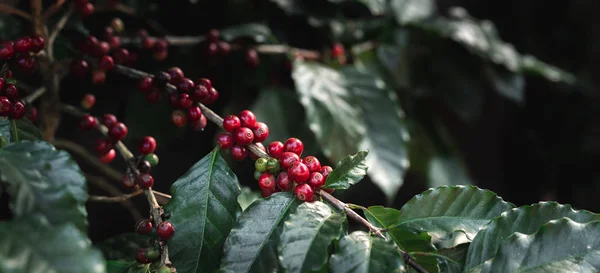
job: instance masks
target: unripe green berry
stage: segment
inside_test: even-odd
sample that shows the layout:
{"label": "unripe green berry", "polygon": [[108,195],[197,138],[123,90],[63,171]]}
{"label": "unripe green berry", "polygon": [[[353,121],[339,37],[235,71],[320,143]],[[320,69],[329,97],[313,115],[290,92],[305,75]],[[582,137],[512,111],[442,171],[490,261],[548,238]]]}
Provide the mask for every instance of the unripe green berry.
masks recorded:
{"label": "unripe green berry", "polygon": [[157,155],[153,153],[148,154],[144,155],[143,160],[144,160],[150,163],[151,166],[154,167],[159,163],[159,159]]}
{"label": "unripe green berry", "polygon": [[260,158],[255,161],[255,167],[256,171],[262,172],[261,173],[266,171],[267,170],[267,166],[268,160],[265,158]]}
{"label": "unripe green berry", "polygon": [[171,273],[171,269],[167,266],[164,266],[160,267],[157,271],[157,273]]}
{"label": "unripe green berry", "polygon": [[260,171],[256,170],[255,171],[253,175],[256,181],[257,180],[258,180],[262,173]]}
{"label": "unripe green berry", "polygon": [[160,253],[157,249],[150,247],[152,248],[148,248],[145,253],[146,258],[152,261],[153,261],[159,258],[160,254]]}
{"label": "unripe green berry", "polygon": [[279,172],[280,171],[280,167],[279,162],[276,158],[270,158],[267,162],[267,169],[270,173],[274,174]]}

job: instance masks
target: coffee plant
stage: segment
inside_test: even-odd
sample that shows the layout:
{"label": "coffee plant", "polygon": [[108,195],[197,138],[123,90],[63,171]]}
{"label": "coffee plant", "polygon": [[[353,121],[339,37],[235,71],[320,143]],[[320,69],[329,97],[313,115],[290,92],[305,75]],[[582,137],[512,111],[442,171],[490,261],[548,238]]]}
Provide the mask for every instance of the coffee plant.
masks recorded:
{"label": "coffee plant", "polygon": [[[490,191],[472,185],[460,157],[434,122],[414,122],[431,119],[431,114],[413,97],[425,92],[444,104],[461,119],[472,120],[482,108],[481,97],[470,90],[482,84],[510,101],[522,104],[525,75],[558,84],[576,85],[576,76],[517,51],[500,39],[492,23],[475,19],[462,8],[453,8],[447,16],[438,13],[433,0],[225,1],[239,6],[227,18],[244,22],[223,27],[211,25],[201,36],[169,35],[150,15],[160,11],[151,3],[133,1],[33,0],[0,2],[1,19],[0,70],[0,198],[6,205],[0,226],[0,273],[138,272],[506,272],[596,272],[600,270],[600,214],[549,201],[518,207]],[[345,191],[365,178],[384,194],[377,202],[389,206],[397,196],[407,170],[429,169],[435,183],[398,208],[345,203]],[[175,181],[165,181],[154,174],[167,161],[186,162],[175,157],[158,159],[162,152],[174,154],[191,150],[201,137],[214,148],[206,154],[193,153],[197,162]],[[91,244],[89,229],[119,230],[126,221],[112,221],[110,210],[87,210],[92,203],[103,205],[120,204],[130,211],[137,224],[125,228],[128,232]],[[331,40],[316,47],[306,46],[281,25],[287,22],[306,21],[324,37],[298,34],[302,39]],[[271,24],[251,19],[244,10],[270,9]],[[70,134],[90,147],[56,137],[61,127],[79,127]],[[130,200],[144,196],[149,212],[141,214]],[[112,195],[98,195],[88,188],[88,182]],[[260,86],[260,91],[230,91],[243,86]],[[432,70],[429,74],[410,74],[415,69]],[[164,148],[171,137],[182,143]],[[192,64],[175,66],[169,64],[193,59]],[[101,219],[101,224],[88,222],[88,216]],[[155,190],[160,187],[170,187],[168,194]],[[92,170],[102,173],[103,177],[91,175]],[[109,112],[103,104],[116,106]]]}

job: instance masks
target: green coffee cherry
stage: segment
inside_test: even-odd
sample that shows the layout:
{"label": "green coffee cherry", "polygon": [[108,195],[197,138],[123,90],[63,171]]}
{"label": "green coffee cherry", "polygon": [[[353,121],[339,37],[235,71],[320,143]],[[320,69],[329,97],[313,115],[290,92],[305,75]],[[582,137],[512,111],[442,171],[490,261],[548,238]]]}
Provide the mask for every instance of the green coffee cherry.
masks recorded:
{"label": "green coffee cherry", "polygon": [[145,254],[146,258],[153,261],[159,258],[160,254],[158,250],[152,247],[147,249]]}
{"label": "green coffee cherry", "polygon": [[171,273],[171,269],[170,268],[166,266],[164,266],[160,267],[157,271],[157,273]]}
{"label": "green coffee cherry", "polygon": [[260,172],[265,172],[267,169],[267,162],[268,162],[266,158],[260,158],[255,161],[255,169]]}
{"label": "green coffee cherry", "polygon": [[279,162],[278,160],[274,158],[270,158],[267,162],[267,167],[266,167],[269,172],[275,174],[279,172],[280,171],[280,167]]}
{"label": "green coffee cherry", "polygon": [[148,154],[144,155],[143,160],[144,160],[150,163],[151,166],[154,167],[159,163],[159,159],[157,155],[153,153]]}
{"label": "green coffee cherry", "polygon": [[257,170],[255,171],[253,177],[254,175],[255,180],[258,180],[262,173],[259,171]]}

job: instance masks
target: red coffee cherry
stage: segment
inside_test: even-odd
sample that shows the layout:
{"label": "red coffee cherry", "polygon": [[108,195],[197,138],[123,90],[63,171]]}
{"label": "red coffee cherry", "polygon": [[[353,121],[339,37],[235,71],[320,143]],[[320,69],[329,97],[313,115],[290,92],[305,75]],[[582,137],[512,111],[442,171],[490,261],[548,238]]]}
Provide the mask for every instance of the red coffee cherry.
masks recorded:
{"label": "red coffee cherry", "polygon": [[113,161],[116,156],[116,151],[113,149],[112,149],[107,153],[105,154],[100,156],[99,159],[102,163],[107,164]]}
{"label": "red coffee cherry", "polygon": [[152,91],[153,89],[153,81],[151,77],[144,77],[138,82],[137,87],[142,93],[148,93]]}
{"label": "red coffee cherry", "polygon": [[109,129],[108,136],[112,138],[113,140],[118,141],[124,139],[128,132],[128,130],[126,126],[122,123],[120,122],[118,122],[115,124]]}
{"label": "red coffee cherry", "polygon": [[[70,66],[70,70],[72,74],[78,77],[82,77],[86,75],[89,70],[89,66],[87,62],[84,60],[78,60],[76,59],[72,61]],[[1,51],[0,49],[0,53],[1,55]]]}
{"label": "red coffee cherry", "polygon": [[15,40],[14,45],[15,50],[20,53],[25,53],[30,51],[32,46],[32,41],[31,37],[25,36],[21,37],[20,37]]}
{"label": "red coffee cherry", "polygon": [[325,179],[323,175],[321,173],[317,172],[312,172],[310,175],[307,183],[312,187],[315,189],[318,189],[322,187],[325,183]]}
{"label": "red coffee cherry", "polygon": [[95,149],[98,155],[103,155],[107,153],[112,149],[114,148],[114,144],[112,140],[109,140],[104,138],[100,138],[96,140],[96,142]]}
{"label": "red coffee cherry", "polygon": [[171,119],[172,123],[176,125],[177,127],[182,128],[186,125],[187,121],[187,119],[186,115],[183,111],[179,110],[176,110],[172,112]]}
{"label": "red coffee cherry", "polygon": [[279,189],[283,191],[287,191],[291,189],[293,186],[293,181],[290,180],[288,175],[286,172],[282,172],[278,174],[276,182]]}
{"label": "red coffee cherry", "polygon": [[45,46],[45,41],[43,37],[39,36],[35,36],[31,37],[32,41],[32,45],[30,51],[34,53],[37,53],[41,51]]}
{"label": "red coffee cherry", "polygon": [[314,192],[312,188],[307,184],[301,184],[297,186],[295,190],[295,195],[299,200],[308,202],[312,201],[314,194]]}
{"label": "red coffee cherry", "polygon": [[157,145],[156,142],[156,140],[151,136],[144,136],[141,140],[138,148],[139,148],[140,153],[145,154],[143,155],[154,153],[155,150]]}
{"label": "red coffee cherry", "polygon": [[16,52],[15,48],[14,47],[14,43],[11,41],[8,41],[0,43],[0,60],[8,60],[14,57]]}
{"label": "red coffee cherry", "polygon": [[107,56],[103,56],[99,61],[99,66],[101,70],[107,71],[112,70],[114,67],[114,61],[112,57],[105,55]]}
{"label": "red coffee cherry", "polygon": [[153,177],[149,174],[142,174],[136,179],[136,183],[143,189],[148,189],[152,187],[154,183],[154,181]]}
{"label": "red coffee cherry", "polygon": [[308,168],[305,164],[300,162],[296,162],[289,168],[287,172],[288,172],[289,178],[297,183],[305,183],[308,179],[310,175],[310,172]]}
{"label": "red coffee cherry", "polygon": [[143,235],[151,233],[153,229],[153,226],[151,221],[147,219],[143,219],[138,222],[136,226],[136,232],[139,234]]}
{"label": "red coffee cherry", "polygon": [[205,115],[201,114],[199,119],[195,121],[191,122],[191,127],[196,131],[203,131],[207,125],[207,119]]}
{"label": "red coffee cherry", "polygon": [[173,237],[175,231],[173,226],[170,222],[164,221],[165,222],[161,222],[157,227],[157,234],[160,239],[164,241],[166,241]]}
{"label": "red coffee cherry", "polygon": [[86,114],[81,117],[80,126],[82,129],[87,130],[91,129],[96,128],[97,124],[97,120],[92,116]]}
{"label": "red coffee cherry", "polygon": [[95,104],[96,100],[95,96],[92,94],[86,94],[82,99],[81,103],[81,107],[87,110],[91,109]]}
{"label": "red coffee cherry", "polygon": [[328,176],[333,170],[333,168],[329,166],[322,166],[320,169],[320,173],[324,176],[325,180]]}
{"label": "red coffee cherry", "polygon": [[259,187],[264,190],[274,190],[276,185],[276,179],[274,175],[269,173],[262,173],[258,180],[259,186]]}
{"label": "red coffee cherry", "polygon": [[182,70],[178,67],[172,67],[168,69],[167,72],[170,76],[170,81],[168,81],[172,84],[176,84],[180,82],[184,78],[184,74]]}
{"label": "red coffee cherry", "polygon": [[226,116],[223,121],[223,128],[228,132],[232,133],[237,129],[241,127],[241,122],[239,118],[237,116],[233,115],[228,115],[230,116]]}
{"label": "red coffee cherry", "polygon": [[299,156],[301,156],[304,148],[303,142],[300,140],[296,138],[288,138],[284,144],[284,151],[287,152],[292,152],[298,155]]}
{"label": "red coffee cherry", "polygon": [[252,143],[254,139],[254,133],[249,128],[243,127],[241,127],[235,130],[233,135],[235,143],[241,145],[247,145]]}
{"label": "red coffee cherry", "polygon": [[251,128],[251,129],[255,128],[256,124],[256,117],[253,112],[252,112],[248,110],[243,110],[243,111],[238,114],[240,115],[238,115],[241,121],[241,125],[245,127]]}
{"label": "red coffee cherry", "polygon": [[284,150],[284,144],[279,141],[272,141],[268,146],[268,153],[271,157],[278,158],[283,154]]}
{"label": "red coffee cherry", "polygon": [[126,188],[133,188],[135,185],[135,181],[129,176],[131,175],[126,174],[122,176],[121,181],[121,185]]}
{"label": "red coffee cherry", "polygon": [[254,142],[262,142],[266,140],[268,138],[269,134],[269,129],[267,125],[265,123],[261,122],[257,122],[256,124],[256,128],[253,129],[254,137]]}
{"label": "red coffee cherry", "polygon": [[115,115],[111,114],[104,114],[102,117],[102,121],[100,122],[108,128],[110,128],[114,126],[118,121]]}
{"label": "red coffee cherry", "polygon": [[321,170],[321,166],[320,162],[316,157],[312,156],[307,156],[301,161],[309,168],[310,172],[318,172]]}
{"label": "red coffee cherry", "polygon": [[12,104],[10,100],[6,97],[2,96],[0,96],[0,116],[9,116],[12,110]]}
{"label": "red coffee cherry", "polygon": [[19,97],[19,91],[16,85],[12,84],[7,84],[6,87],[5,91],[4,89],[4,94],[9,100],[13,101],[18,99]]}
{"label": "red coffee cherry", "polygon": [[11,112],[11,117],[14,119],[21,119],[25,114],[25,108],[24,104],[20,101],[14,101],[13,104]]}
{"label": "red coffee cherry", "polygon": [[245,147],[239,145],[235,145],[231,147],[231,154],[234,160],[239,161],[240,161],[244,160],[247,156],[247,151]]}
{"label": "red coffee cherry", "polygon": [[286,170],[290,168],[293,164],[300,161],[300,159],[298,155],[294,153],[290,152],[285,152],[279,157],[280,167],[285,170]]}
{"label": "red coffee cherry", "polygon": [[234,142],[233,139],[232,135],[228,133],[222,133],[217,136],[217,141],[221,149],[228,149],[232,147]]}
{"label": "red coffee cherry", "polygon": [[196,121],[200,119],[202,115],[202,111],[201,111],[200,107],[196,106],[192,106],[188,108],[188,113],[187,111],[188,116],[188,120],[189,120],[192,122]]}

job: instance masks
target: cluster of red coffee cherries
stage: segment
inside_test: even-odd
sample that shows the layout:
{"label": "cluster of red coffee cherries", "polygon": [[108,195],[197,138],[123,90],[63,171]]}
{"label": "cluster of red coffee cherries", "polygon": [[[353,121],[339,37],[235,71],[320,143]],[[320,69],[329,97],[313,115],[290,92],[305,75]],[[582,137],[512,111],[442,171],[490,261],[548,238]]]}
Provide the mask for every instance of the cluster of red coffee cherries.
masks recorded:
{"label": "cluster of red coffee cherries", "polygon": [[9,77],[11,73],[9,71],[7,77],[8,78],[0,77],[0,117],[6,117],[14,119],[20,119],[25,116],[33,122],[35,122],[37,118],[37,109],[34,107],[28,107],[28,111],[24,102],[20,98],[19,94],[19,90],[14,79]]}
{"label": "cluster of red coffee cherries", "polygon": [[[227,56],[231,50],[231,45],[227,42],[220,39],[220,32],[216,29],[212,29],[206,34],[207,48],[207,52],[209,56]],[[247,48],[245,51],[245,58],[246,64],[252,68],[258,67],[259,63],[259,59],[257,51],[251,48]]]}
{"label": "cluster of red coffee cherries", "polygon": [[[224,118],[223,123],[223,128],[228,132],[219,134],[217,138],[218,143],[222,149],[230,149],[233,158],[238,161],[245,159],[248,155],[247,145],[254,143],[260,147],[264,152],[265,149],[261,142],[267,139],[269,134],[269,130],[266,124],[262,122],[258,122],[254,113],[248,110],[244,110],[237,115],[230,115]],[[250,156],[254,159],[257,159],[256,155],[250,152]]]}
{"label": "cluster of red coffee cherries", "polygon": [[0,42],[0,61],[10,61],[10,65],[15,67],[25,73],[32,73],[35,69],[35,61],[31,54],[40,52],[45,47],[45,39],[39,36],[25,36],[17,38],[15,41],[4,41]]}
{"label": "cluster of red coffee cherries", "polygon": [[[173,226],[170,222],[166,221],[162,221],[156,228],[156,233],[158,237],[158,240],[151,239],[151,247],[145,248],[139,248],[136,253],[135,258],[138,263],[142,264],[146,264],[154,262],[160,258],[160,249],[165,245],[167,241],[173,237],[175,231]],[[143,235],[147,235],[153,232],[154,228],[152,223],[152,219],[143,219],[137,223],[136,228],[136,233]],[[165,272],[171,272],[170,268],[165,266]],[[156,272],[162,273],[162,268]]]}

